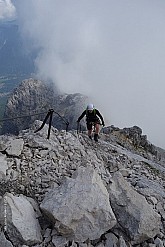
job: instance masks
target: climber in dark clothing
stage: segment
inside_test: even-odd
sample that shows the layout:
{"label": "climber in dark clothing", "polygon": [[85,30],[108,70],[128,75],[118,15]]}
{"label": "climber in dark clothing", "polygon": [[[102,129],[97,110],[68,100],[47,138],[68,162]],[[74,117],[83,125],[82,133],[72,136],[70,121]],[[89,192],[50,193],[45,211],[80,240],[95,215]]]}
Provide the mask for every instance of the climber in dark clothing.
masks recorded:
{"label": "climber in dark clothing", "polygon": [[[101,124],[104,126],[104,121],[102,116],[98,110],[94,108],[94,105],[92,104],[88,104],[86,109],[80,116],[77,121],[79,123],[82,118],[86,115],[86,122],[88,131],[88,135],[91,140],[92,138],[92,125],[96,126],[95,127],[95,130],[94,139],[97,143],[98,140],[99,128]],[[101,119],[101,123],[100,121]]]}

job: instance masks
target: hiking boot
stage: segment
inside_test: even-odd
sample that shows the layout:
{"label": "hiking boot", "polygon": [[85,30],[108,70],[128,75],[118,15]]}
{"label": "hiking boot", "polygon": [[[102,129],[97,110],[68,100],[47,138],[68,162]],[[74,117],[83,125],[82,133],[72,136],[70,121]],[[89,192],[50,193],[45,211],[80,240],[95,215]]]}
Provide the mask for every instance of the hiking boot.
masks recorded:
{"label": "hiking boot", "polygon": [[91,140],[92,140],[92,136],[88,136]]}
{"label": "hiking boot", "polygon": [[97,143],[98,141],[98,134],[94,134],[94,139]]}

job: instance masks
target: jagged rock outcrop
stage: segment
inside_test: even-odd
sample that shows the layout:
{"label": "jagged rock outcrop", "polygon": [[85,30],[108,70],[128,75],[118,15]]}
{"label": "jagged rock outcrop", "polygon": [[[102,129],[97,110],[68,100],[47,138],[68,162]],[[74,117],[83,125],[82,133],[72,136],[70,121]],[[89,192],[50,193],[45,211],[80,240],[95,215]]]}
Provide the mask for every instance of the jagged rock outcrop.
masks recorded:
{"label": "jagged rock outcrop", "polygon": [[113,183],[109,187],[109,194],[112,207],[115,214],[120,225],[129,236],[133,243],[136,244],[140,243],[148,239],[153,238],[159,233],[161,225],[161,216],[157,213],[153,209],[152,205],[149,205],[145,197],[140,194],[133,189],[131,187],[128,182],[127,183],[120,172],[116,172],[113,177]]}
{"label": "jagged rock outcrop", "polygon": [[10,133],[14,134],[18,134],[20,130],[22,130],[30,127],[33,122],[37,119],[44,120],[50,108],[54,110],[52,122],[53,126],[61,130],[66,128],[66,124],[65,122],[69,121],[69,130],[78,128],[76,122],[78,117],[82,112],[86,106],[89,98],[85,96],[78,93],[72,94],[61,94],[56,90],[52,84],[46,84],[42,81],[30,78],[23,81],[13,92],[9,98],[5,108],[4,119],[17,118],[11,120],[5,121],[2,126],[2,134]]}
{"label": "jagged rock outcrop", "polygon": [[143,135],[142,133],[142,129],[137,126],[134,126],[129,128],[125,128],[121,129],[112,125],[112,126],[107,127],[103,130],[105,134],[108,134],[108,136],[104,138],[107,138],[105,139],[113,137],[113,141],[114,140],[120,145],[130,150],[131,151],[138,153],[146,157],[147,158],[146,154],[147,155],[151,154],[157,159],[163,159],[164,161],[165,154],[164,150],[162,150],[151,143],[147,140],[147,135]]}
{"label": "jagged rock outcrop", "polygon": [[[66,133],[64,129],[60,131],[52,127],[50,139],[47,138],[48,125],[35,134],[34,132],[41,125],[41,121],[35,121],[34,125],[29,129],[21,131],[18,136],[0,135],[0,213],[0,239],[4,246],[11,247],[33,246],[38,247],[65,247],[107,247],[112,246],[129,247],[133,246],[150,247],[163,246],[165,241],[165,213],[164,209],[165,201],[165,181],[164,177],[165,171],[164,162],[155,155],[144,149],[140,151],[140,146],[136,148],[130,140],[128,148],[118,142],[120,135],[104,133],[100,134],[99,144],[88,139],[86,133],[78,133],[74,130]],[[28,225],[21,228],[21,223],[29,214]],[[5,212],[5,197],[11,197],[12,201],[7,200],[7,208]],[[35,234],[29,234],[30,223]],[[14,228],[17,237],[17,243],[12,233]],[[22,197],[24,202],[22,205]]]}

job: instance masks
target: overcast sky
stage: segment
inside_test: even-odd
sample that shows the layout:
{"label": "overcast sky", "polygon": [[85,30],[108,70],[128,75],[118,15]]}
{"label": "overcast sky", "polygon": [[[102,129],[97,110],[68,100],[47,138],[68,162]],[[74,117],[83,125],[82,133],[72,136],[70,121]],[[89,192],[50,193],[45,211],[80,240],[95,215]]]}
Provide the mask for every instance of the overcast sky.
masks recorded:
{"label": "overcast sky", "polygon": [[112,124],[121,128],[136,125],[142,128],[143,134],[147,134],[149,140],[156,145],[165,148],[165,48],[165,0],[49,0],[12,0],[13,6],[10,1],[4,1],[0,0],[0,18],[7,17],[7,9],[11,19],[11,13],[15,14],[15,6],[20,27],[22,33],[32,46],[28,48],[40,48],[40,53],[36,61],[37,70],[41,79],[51,79],[63,91],[69,93],[79,92],[88,95],[92,98],[95,105],[102,113],[107,120],[105,125]]}

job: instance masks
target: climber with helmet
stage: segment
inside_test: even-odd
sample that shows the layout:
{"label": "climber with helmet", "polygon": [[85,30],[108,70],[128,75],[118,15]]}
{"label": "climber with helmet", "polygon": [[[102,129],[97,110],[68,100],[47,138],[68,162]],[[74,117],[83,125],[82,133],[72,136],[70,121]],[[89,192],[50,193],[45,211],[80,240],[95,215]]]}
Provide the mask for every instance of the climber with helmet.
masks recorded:
{"label": "climber with helmet", "polygon": [[[95,130],[94,139],[97,143],[98,141],[99,128],[101,124],[104,126],[104,121],[102,116],[98,110],[94,108],[94,105],[92,104],[88,104],[86,110],[84,110],[82,114],[80,116],[77,121],[79,123],[82,118],[86,115],[86,123],[88,131],[88,135],[91,140],[92,138],[92,127],[94,124]],[[101,119],[101,123],[100,121]]]}

